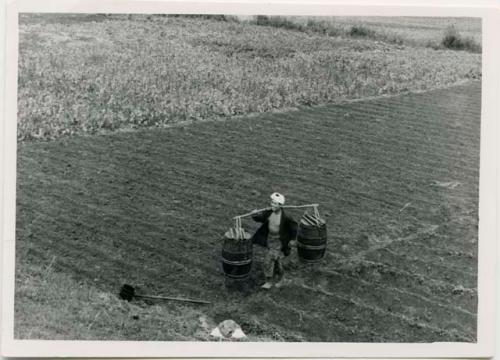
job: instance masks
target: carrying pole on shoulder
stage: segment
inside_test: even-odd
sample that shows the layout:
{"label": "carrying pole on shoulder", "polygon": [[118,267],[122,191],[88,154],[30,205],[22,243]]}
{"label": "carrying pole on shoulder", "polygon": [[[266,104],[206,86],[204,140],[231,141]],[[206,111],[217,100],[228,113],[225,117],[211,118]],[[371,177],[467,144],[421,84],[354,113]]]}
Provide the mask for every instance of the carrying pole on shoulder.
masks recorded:
{"label": "carrying pole on shoulder", "polygon": [[[320,204],[306,204],[304,205],[284,205],[280,207],[285,208],[302,208],[313,207],[315,210],[315,214],[319,214],[317,208]],[[255,210],[251,212],[233,217],[233,219],[239,219],[253,215],[260,212],[266,211],[272,209],[269,207],[261,209]]]}

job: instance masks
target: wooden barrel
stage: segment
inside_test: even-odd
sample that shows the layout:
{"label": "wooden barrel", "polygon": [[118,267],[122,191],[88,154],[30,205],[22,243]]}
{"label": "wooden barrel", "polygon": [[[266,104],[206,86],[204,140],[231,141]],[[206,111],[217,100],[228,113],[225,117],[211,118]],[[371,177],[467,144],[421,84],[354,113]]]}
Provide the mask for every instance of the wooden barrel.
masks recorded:
{"label": "wooden barrel", "polygon": [[237,234],[234,229],[227,232],[224,236],[224,240],[222,250],[222,265],[224,273],[228,278],[235,279],[244,279],[248,277],[250,273],[252,263],[253,251],[253,246],[250,234],[244,231]]}
{"label": "wooden barrel", "polygon": [[327,237],[327,232],[326,223],[321,219],[316,223],[312,223],[308,221],[301,220],[299,223],[297,241],[297,252],[300,260],[307,263],[314,263],[319,261],[323,258],[326,251]]}

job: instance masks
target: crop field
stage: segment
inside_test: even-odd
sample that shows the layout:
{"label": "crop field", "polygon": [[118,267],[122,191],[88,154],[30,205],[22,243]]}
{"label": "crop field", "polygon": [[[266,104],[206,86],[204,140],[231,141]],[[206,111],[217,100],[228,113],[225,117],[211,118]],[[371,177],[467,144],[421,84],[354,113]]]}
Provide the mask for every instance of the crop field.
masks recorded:
{"label": "crop field", "polygon": [[[20,140],[51,139],[78,134],[91,134],[125,129],[166,127],[179,122],[192,122],[291,109],[299,106],[324,104],[334,101],[433,89],[481,78],[481,53],[410,46],[375,40],[369,37],[310,33],[248,23],[183,17],[135,16],[130,19],[124,16],[45,14],[23,14],[20,18],[19,35],[18,136]],[[435,27],[429,39],[441,38],[449,22],[441,24],[427,20]],[[428,35],[422,28],[412,30],[407,24],[407,32]],[[456,19],[457,28],[462,31],[464,20]],[[480,21],[468,20],[476,25],[480,33]]]}
{"label": "crop field", "polygon": [[[391,342],[476,341],[479,146],[480,134],[480,80],[458,85],[419,93],[317,106],[237,118],[97,135],[64,137],[51,141],[18,142],[15,334],[17,338],[157,340],[209,340],[208,330],[224,319],[234,319],[253,341],[304,341]],[[287,260],[285,286],[265,292],[259,289],[262,272],[262,250],[255,246],[253,271],[245,292],[226,287],[220,261],[223,234],[232,224],[230,217],[266,205],[272,190],[286,194],[288,204],[318,202],[329,231],[327,255],[316,265],[300,264],[294,251]],[[125,282],[135,285],[142,293],[199,298],[211,301],[211,305],[140,301],[130,304],[117,298],[118,289]],[[243,225],[251,232],[257,227],[250,221]],[[301,212],[290,210],[292,216],[299,219]]]}

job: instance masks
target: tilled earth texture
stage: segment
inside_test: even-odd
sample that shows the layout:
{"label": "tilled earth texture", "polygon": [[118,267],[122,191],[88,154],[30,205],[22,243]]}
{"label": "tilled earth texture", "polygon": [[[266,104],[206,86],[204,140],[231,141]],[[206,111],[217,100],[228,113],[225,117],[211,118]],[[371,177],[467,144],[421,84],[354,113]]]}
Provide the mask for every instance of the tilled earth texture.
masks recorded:
{"label": "tilled earth texture", "polygon": [[[16,334],[36,334],[37,322],[17,321],[30,302],[41,302],[57,311],[59,303],[35,298],[44,288],[27,296],[22,285],[32,274],[26,274],[27,264],[50,267],[80,284],[109,295],[110,302],[124,302],[116,296],[123,282],[135,285],[138,292],[205,299],[211,301],[211,306],[173,302],[153,303],[136,301],[144,310],[153,305],[160,319],[162,310],[177,314],[176,321],[182,321],[182,314],[190,314],[174,335],[157,323],[157,340],[208,340],[196,327],[197,315],[205,327],[229,318],[235,320],[250,337],[277,341],[392,342],[476,342],[479,145],[480,135],[480,82],[469,83],[430,92],[323,106],[225,121],[206,122],[169,128],[67,138],[49,142],[18,143]],[[286,194],[289,205],[316,202],[328,225],[328,249],[323,261],[314,265],[300,263],[295,250],[287,259],[285,285],[268,291],[260,290],[263,251],[255,246],[252,274],[245,287],[226,283],[221,266],[222,236],[232,224],[231,217],[268,204],[268,195],[275,190]],[[112,329],[98,338],[140,339],[134,329],[119,334]],[[256,225],[249,221],[243,223],[248,231],[255,231]],[[297,219],[303,214],[297,210],[288,210]],[[69,290],[64,303],[75,301]]]}

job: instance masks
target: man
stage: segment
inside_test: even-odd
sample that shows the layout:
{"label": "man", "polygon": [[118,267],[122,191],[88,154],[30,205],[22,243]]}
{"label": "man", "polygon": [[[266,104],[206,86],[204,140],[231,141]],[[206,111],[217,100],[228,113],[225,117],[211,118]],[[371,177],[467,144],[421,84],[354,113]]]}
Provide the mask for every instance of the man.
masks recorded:
{"label": "man", "polygon": [[252,217],[255,221],[263,223],[252,237],[253,242],[266,248],[266,255],[264,261],[264,268],[265,282],[261,287],[265,289],[269,289],[274,285],[273,278],[276,273],[282,280],[284,274],[283,269],[282,258],[289,255],[291,251],[290,242],[296,238],[297,224],[292,218],[286,215],[282,207],[285,203],[285,197],[278,193],[271,194],[271,209],[260,212],[254,211]]}

